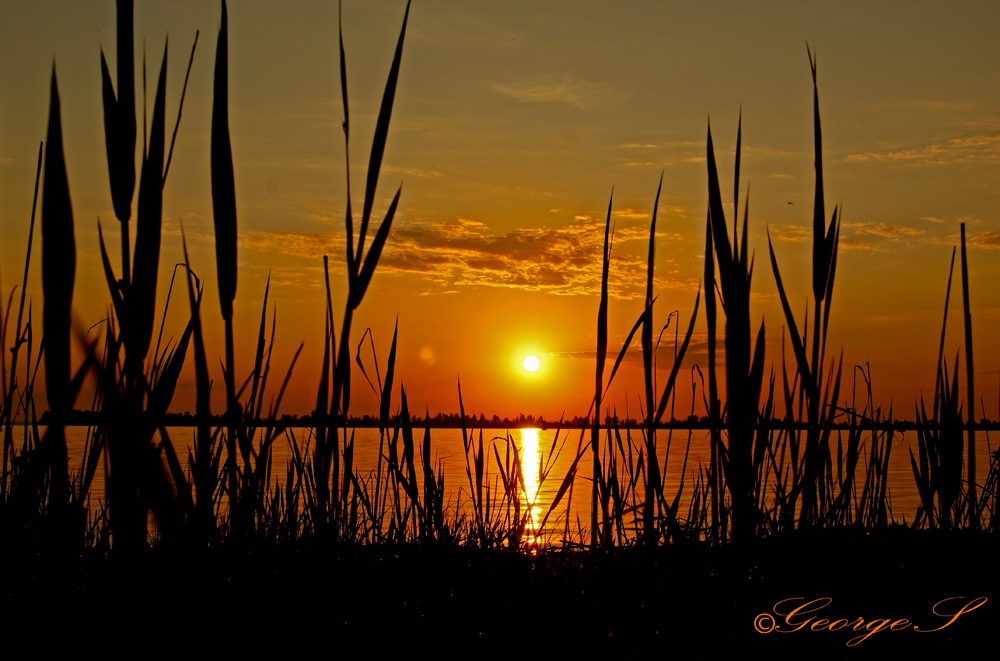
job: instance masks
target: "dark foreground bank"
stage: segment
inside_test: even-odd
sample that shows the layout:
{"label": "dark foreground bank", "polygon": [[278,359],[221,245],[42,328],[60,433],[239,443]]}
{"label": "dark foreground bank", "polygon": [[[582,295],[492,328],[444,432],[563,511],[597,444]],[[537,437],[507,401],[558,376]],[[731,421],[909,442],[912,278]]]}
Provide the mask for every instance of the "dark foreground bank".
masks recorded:
{"label": "dark foreground bank", "polygon": [[8,645],[81,651],[92,647],[150,652],[192,653],[200,647],[217,654],[341,655],[430,652],[443,658],[478,656],[515,658],[575,654],[613,658],[718,658],[729,653],[760,651],[781,658],[871,658],[891,652],[920,651],[919,659],[942,653],[993,653],[996,647],[998,542],[993,535],[897,529],[873,533],[840,530],[777,536],[744,550],[671,545],[651,553],[621,548],[608,553],[548,552],[534,556],[445,546],[256,548],[252,551],[218,550],[201,555],[153,550],[137,561],[90,557],[68,564],[41,558],[7,558],[3,568],[2,629]]}

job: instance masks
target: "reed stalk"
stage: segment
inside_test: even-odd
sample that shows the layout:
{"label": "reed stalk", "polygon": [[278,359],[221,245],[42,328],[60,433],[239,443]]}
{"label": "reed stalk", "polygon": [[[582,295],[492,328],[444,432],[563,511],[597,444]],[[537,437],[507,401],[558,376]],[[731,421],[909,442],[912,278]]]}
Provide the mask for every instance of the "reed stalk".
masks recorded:
{"label": "reed stalk", "polygon": [[[44,143],[39,142],[32,206],[17,317],[14,332],[14,343],[10,348],[11,360],[8,380],[6,373],[7,367],[7,352],[6,341],[10,307],[8,303],[0,336],[0,363],[5,371],[4,378],[0,379],[3,389],[3,408],[0,412],[0,425],[3,429],[3,448],[2,471],[0,475],[0,503],[6,502],[10,493],[12,477],[10,471],[15,454],[13,432],[18,409],[24,412],[27,421],[27,408],[23,395],[16,409],[14,405],[15,392],[19,391],[17,379],[18,360],[23,345],[28,341],[26,336],[30,331],[30,321],[26,326],[24,322],[24,312],[38,198],[38,194],[42,171]],[[26,370],[26,388],[30,380],[30,372]],[[30,349],[27,361],[30,368]]]}
{"label": "reed stalk", "polygon": [[101,55],[102,79],[104,107],[104,121],[109,180],[115,216],[120,221],[122,266],[122,276],[121,289],[126,292],[129,288],[131,272],[130,259],[129,224],[136,180],[134,158],[136,138],[135,102],[134,79],[133,0],[117,0],[116,7],[117,82],[118,88],[116,93],[102,48]]}
{"label": "reed stalk", "polygon": [[[732,540],[743,545],[755,538],[757,527],[755,508],[755,475],[762,459],[754,450],[759,398],[763,375],[764,349],[764,326],[763,321],[758,332],[754,352],[750,350],[749,298],[753,263],[748,260],[748,201],[744,215],[742,239],[737,241],[738,223],[734,222],[734,237],[731,245],[722,204],[710,127],[708,137],[709,219],[718,267],[722,304],[726,316],[725,336],[728,448],[722,460],[726,483],[731,496]],[[741,128],[737,135],[736,178],[738,187],[741,134]]]}
{"label": "reed stalk", "polygon": [[608,283],[611,248],[611,216],[613,192],[609,202],[604,234],[600,301],[597,324],[597,344],[595,378],[595,394],[593,402],[593,410],[594,414],[591,427],[591,446],[593,466],[593,478],[591,498],[591,548],[596,550],[598,543],[598,517],[597,512],[599,483],[601,479],[601,473],[599,453],[600,441],[600,421],[603,378],[607,349],[607,332]]}
{"label": "reed stalk", "polygon": [[225,381],[227,409],[227,428],[226,443],[227,453],[226,472],[228,476],[232,532],[238,536],[246,533],[245,515],[239,493],[239,479],[238,452],[246,453],[246,441],[242,438],[238,449],[237,431],[241,416],[235,390],[235,368],[233,330],[233,304],[237,281],[237,219],[233,163],[228,118],[228,20],[226,4],[223,0],[221,21],[215,59],[211,129],[211,175],[217,269],[220,306],[225,328]]}
{"label": "reed stalk", "polygon": [[968,413],[967,424],[967,483],[969,527],[976,531],[980,526],[980,516],[977,498],[976,465],[976,454],[975,439],[976,435],[974,373],[972,326],[969,295],[969,280],[966,243],[965,223],[961,223],[960,227],[964,333],[966,352],[967,392]]}
{"label": "reed stalk", "polygon": [[797,499],[801,496],[800,526],[814,525],[829,514],[830,502],[823,484],[831,468],[829,440],[832,428],[832,415],[837,406],[842,365],[838,364],[836,375],[824,386],[824,361],[839,239],[839,208],[835,208],[828,227],[825,222],[825,208],[822,163],[822,135],[819,108],[816,63],[813,53],[808,51],[813,83],[814,144],[816,177],[814,201],[812,279],[813,311],[811,359],[807,357],[807,346],[804,335],[800,335],[786,295],[770,236],[768,238],[771,263],[796,361],[796,380],[799,386],[798,393],[786,389],[785,405],[787,416],[795,407],[796,393],[800,407],[805,405],[807,421],[805,446],[799,468],[797,434],[793,453],[796,464],[795,479],[786,510],[789,518],[795,517]]}
{"label": "reed stalk", "polygon": [[[328,438],[325,430],[318,434],[315,449],[314,468],[316,472],[317,506],[323,519],[336,512],[340,502],[331,501],[330,480],[337,486],[339,469],[337,422],[348,417],[351,381],[350,349],[350,333],[354,312],[360,304],[369,285],[388,236],[398,205],[400,190],[397,191],[366,253],[364,249],[367,229],[370,221],[398,77],[409,7],[408,2],[385,89],[377,121],[368,168],[367,184],[358,240],[356,247],[353,238],[353,217],[351,209],[349,142],[349,108],[347,100],[346,61],[341,28],[339,38],[341,87],[344,110],[345,155],[347,163],[347,210],[346,215],[348,290],[340,336],[339,349],[333,345],[332,308],[328,292],[328,328],[332,350],[326,360],[333,372],[329,382],[329,400],[325,393],[316,410],[321,419],[331,421],[332,438]],[[324,370],[323,382],[328,379]]]}
{"label": "reed stalk", "polygon": [[[40,444],[48,472],[48,495],[39,494],[40,502],[47,503],[54,517],[58,541],[65,542],[71,533],[72,522],[67,519],[69,494],[68,458],[64,430],[65,417],[72,408],[74,396],[71,380],[70,353],[71,310],[75,277],[76,251],[73,218],[63,147],[59,94],[54,66],[52,71],[41,212],[42,253],[43,323],[46,387],[51,421]],[[35,472],[33,492],[42,486],[42,477]]]}

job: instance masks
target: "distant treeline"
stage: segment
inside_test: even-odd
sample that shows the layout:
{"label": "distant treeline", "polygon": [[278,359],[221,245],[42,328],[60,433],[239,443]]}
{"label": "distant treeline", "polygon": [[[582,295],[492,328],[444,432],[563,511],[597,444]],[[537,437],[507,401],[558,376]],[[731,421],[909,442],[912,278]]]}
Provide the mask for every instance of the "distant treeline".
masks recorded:
{"label": "distant treeline", "polygon": [[[592,418],[578,416],[568,419],[554,421],[538,416],[520,414],[514,418],[501,418],[495,414],[491,418],[482,415],[465,415],[465,426],[470,429],[517,429],[530,428],[555,429],[586,429],[592,426]],[[910,431],[937,427],[932,421],[926,424],[906,420],[880,421],[866,420],[852,424],[846,420],[835,424],[832,428],[845,430],[856,427],[881,430]],[[312,428],[323,422],[320,416],[285,414],[273,419],[244,419],[243,424],[257,427]],[[463,419],[459,413],[438,413],[432,417],[410,416],[411,425],[415,427],[428,425],[434,428],[461,428]],[[660,429],[705,430],[712,429],[709,416],[692,416],[682,419],[673,418],[669,421],[662,421],[656,426]],[[73,410],[62,416],[62,424],[68,426],[91,426],[101,423],[101,411]],[[197,414],[185,413],[165,413],[156,422],[156,426],[175,427],[195,427],[202,421]],[[378,428],[379,418],[368,414],[339,420],[336,424],[354,428]],[[644,429],[647,422],[633,418],[625,419],[607,416],[603,426],[624,429]],[[809,423],[777,418],[761,422],[761,429],[806,429]],[[1000,421],[992,421],[984,418],[973,425],[963,424],[961,428],[1000,432]],[[226,415],[212,415],[207,417],[209,426],[218,427],[228,424]],[[50,411],[44,411],[38,425],[48,426],[56,419]],[[334,422],[328,417],[328,425]]]}

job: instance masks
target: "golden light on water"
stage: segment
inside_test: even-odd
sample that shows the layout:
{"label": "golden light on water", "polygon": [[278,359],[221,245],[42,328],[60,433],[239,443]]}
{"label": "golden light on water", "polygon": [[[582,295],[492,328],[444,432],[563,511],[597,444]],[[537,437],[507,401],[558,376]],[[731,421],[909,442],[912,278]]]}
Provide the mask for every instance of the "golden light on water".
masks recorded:
{"label": "golden light on water", "polygon": [[524,358],[523,364],[524,369],[530,372],[534,372],[538,370],[540,366],[540,361],[538,357],[534,355],[529,355]]}
{"label": "golden light on water", "polygon": [[524,488],[523,498],[529,509],[525,529],[529,534],[528,543],[537,541],[541,519],[541,508],[538,503],[540,455],[539,446],[539,428],[525,428],[520,430],[521,436],[520,459]]}

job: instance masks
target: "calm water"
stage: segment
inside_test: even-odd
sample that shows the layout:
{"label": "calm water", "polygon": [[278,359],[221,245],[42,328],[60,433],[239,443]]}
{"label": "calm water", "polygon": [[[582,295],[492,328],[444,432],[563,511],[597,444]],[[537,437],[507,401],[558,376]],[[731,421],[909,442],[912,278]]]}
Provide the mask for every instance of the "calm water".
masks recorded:
{"label": "calm water", "polygon": [[[524,479],[521,495],[522,508],[532,503],[527,529],[547,539],[561,539],[568,512],[571,537],[575,538],[581,527],[587,530],[590,520],[592,459],[589,447],[580,459],[572,494],[567,493],[549,517],[544,530],[539,528],[578,452],[590,437],[587,429],[581,443],[581,430],[562,430],[555,445],[555,430],[515,429],[509,431],[509,443],[504,430],[487,429],[482,432],[485,461],[484,487],[500,501],[503,490],[498,464],[511,463],[514,449],[519,453]],[[661,468],[666,460],[666,500],[671,502],[683,480],[679,518],[686,519],[692,491],[700,466],[709,464],[710,450],[707,433],[703,430],[659,431],[656,435]],[[431,458],[436,477],[440,469],[444,476],[446,519],[458,513],[471,516],[470,487],[461,429],[431,429]],[[895,433],[890,459],[888,482],[891,513],[896,522],[912,522],[920,503],[913,477],[908,451],[911,444],[916,457],[916,432]],[[354,431],[354,473],[363,478],[375,472],[379,454],[379,433],[377,429],[359,428]],[[293,456],[289,439],[282,435],[273,445],[272,484],[283,483]],[[78,470],[83,451],[86,429],[77,427],[67,430],[71,470]],[[194,428],[172,428],[168,431],[183,465],[195,432]],[[985,432],[977,435],[977,467],[981,482],[989,467],[989,445]],[[421,430],[414,430],[418,490],[422,491]],[[104,488],[103,470],[99,470],[91,490],[91,501],[103,500]],[[313,442],[308,429],[293,429],[300,450]],[[862,442],[857,479],[864,481],[868,441]],[[637,450],[642,444],[642,432],[632,431],[633,461],[637,461]],[[468,459],[474,479],[475,471],[471,450]],[[478,429],[472,437],[478,452]],[[633,524],[631,515],[625,514],[626,525]],[[628,441],[623,432],[622,440],[628,453]],[[602,434],[602,454],[608,435]],[[397,452],[402,462],[402,440]],[[685,451],[690,440],[685,473]],[[860,497],[863,482],[857,488]]]}

